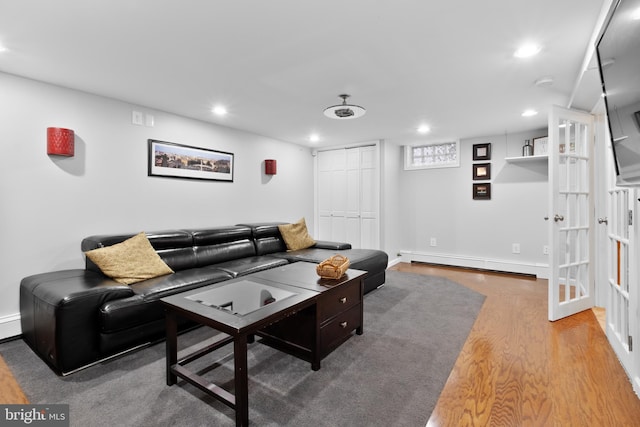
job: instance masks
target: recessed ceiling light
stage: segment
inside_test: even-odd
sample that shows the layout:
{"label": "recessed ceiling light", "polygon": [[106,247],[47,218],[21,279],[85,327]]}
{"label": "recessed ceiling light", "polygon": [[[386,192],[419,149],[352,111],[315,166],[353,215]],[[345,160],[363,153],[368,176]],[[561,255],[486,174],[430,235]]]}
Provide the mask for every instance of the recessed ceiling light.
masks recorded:
{"label": "recessed ceiling light", "polygon": [[425,134],[429,132],[430,131],[430,127],[427,125],[423,125],[425,124],[421,125],[417,128],[417,132],[421,134]]}
{"label": "recessed ceiling light", "polygon": [[213,113],[219,116],[223,116],[227,114],[227,110],[225,107],[221,106],[215,106],[212,110]]}
{"label": "recessed ceiling light", "polygon": [[538,113],[537,111],[532,109],[527,109],[529,110],[525,110],[522,114],[523,117],[529,117],[537,115]]}
{"label": "recessed ceiling light", "polygon": [[317,134],[311,134],[309,137],[309,141],[314,143],[319,141],[320,139],[319,135]]}
{"label": "recessed ceiling light", "polygon": [[520,58],[525,58],[533,56],[537,54],[541,51],[541,47],[537,45],[533,44],[525,44],[527,45],[523,45],[515,51],[514,56]]}

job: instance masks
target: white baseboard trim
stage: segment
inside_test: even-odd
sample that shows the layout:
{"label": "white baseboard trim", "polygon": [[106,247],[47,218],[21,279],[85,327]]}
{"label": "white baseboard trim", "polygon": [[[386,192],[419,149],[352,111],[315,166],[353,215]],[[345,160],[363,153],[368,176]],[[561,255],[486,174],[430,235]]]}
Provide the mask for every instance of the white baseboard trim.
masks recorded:
{"label": "white baseboard trim", "polygon": [[640,398],[640,377],[636,376],[632,377],[633,376],[629,375],[630,378],[632,378],[633,389],[637,396]]}
{"label": "white baseboard trim", "polygon": [[0,317],[0,339],[4,339],[13,337],[21,335],[20,313]]}
{"label": "white baseboard trim", "polygon": [[549,279],[549,268],[548,264],[517,262],[509,260],[498,260],[475,257],[436,253],[431,253],[411,251],[400,251],[402,262],[409,263],[413,261],[453,266],[514,273],[535,275],[538,278]]}

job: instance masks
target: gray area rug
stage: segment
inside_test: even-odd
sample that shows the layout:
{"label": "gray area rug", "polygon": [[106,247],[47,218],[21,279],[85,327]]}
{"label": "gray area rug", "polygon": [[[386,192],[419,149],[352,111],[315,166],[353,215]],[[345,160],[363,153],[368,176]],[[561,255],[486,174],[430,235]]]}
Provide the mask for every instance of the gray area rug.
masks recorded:
{"label": "gray area rug", "polygon": [[[425,426],[484,300],[484,296],[443,278],[388,271],[386,286],[365,295],[364,304],[364,335],[355,335],[322,361],[322,368],[316,372],[311,370],[310,364],[256,342],[249,348],[249,391],[250,423],[255,426]],[[70,405],[70,426],[234,426],[235,418],[232,410],[183,381],[171,387],[165,384],[165,345],[161,343],[94,366],[66,377],[58,377],[20,339],[0,344],[0,352],[32,403],[65,403]],[[206,377],[231,390],[233,370],[232,346],[227,346],[188,366],[192,370],[200,362]],[[179,346],[194,344],[216,333],[210,329],[200,328],[180,336]],[[214,360],[220,363],[216,369],[204,368]]]}

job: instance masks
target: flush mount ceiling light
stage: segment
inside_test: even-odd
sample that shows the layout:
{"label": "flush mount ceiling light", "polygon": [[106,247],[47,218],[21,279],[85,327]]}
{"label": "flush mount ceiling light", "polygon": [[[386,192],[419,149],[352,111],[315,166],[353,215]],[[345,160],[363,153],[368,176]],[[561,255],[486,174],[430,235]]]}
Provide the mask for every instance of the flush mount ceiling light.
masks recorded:
{"label": "flush mount ceiling light", "polygon": [[343,104],[336,105],[329,107],[324,110],[324,115],[330,118],[341,120],[357,118],[363,116],[367,111],[362,107],[357,105],[347,104],[347,99],[351,96],[347,94],[342,94],[338,96],[343,99]]}
{"label": "flush mount ceiling light", "polygon": [[538,113],[537,111],[532,109],[527,109],[529,110],[525,110],[522,114],[523,117],[531,117],[537,115]]}

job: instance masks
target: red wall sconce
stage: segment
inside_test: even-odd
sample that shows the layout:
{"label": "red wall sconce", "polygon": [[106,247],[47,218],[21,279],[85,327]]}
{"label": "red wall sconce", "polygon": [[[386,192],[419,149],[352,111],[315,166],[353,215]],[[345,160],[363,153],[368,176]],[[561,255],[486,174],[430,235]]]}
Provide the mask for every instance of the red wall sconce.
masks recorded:
{"label": "red wall sconce", "polygon": [[276,160],[271,159],[267,159],[266,161],[265,159],[265,174],[268,175],[276,175],[277,171],[277,165]]}
{"label": "red wall sconce", "polygon": [[74,131],[69,129],[50,127],[47,130],[47,155],[57,155],[70,157],[74,155]]}

